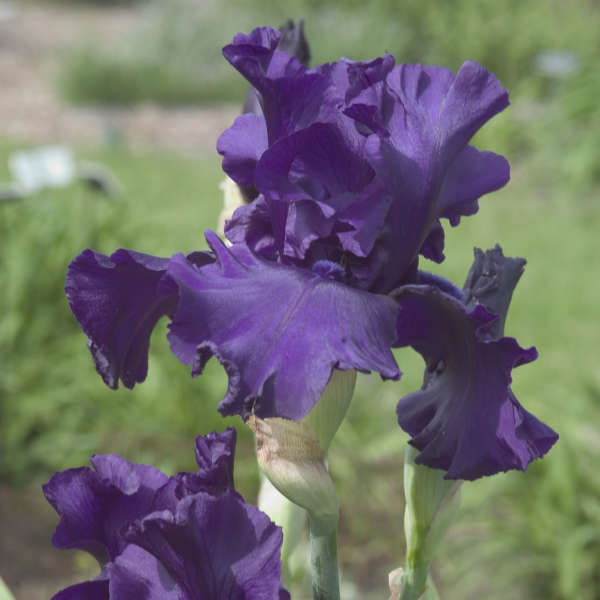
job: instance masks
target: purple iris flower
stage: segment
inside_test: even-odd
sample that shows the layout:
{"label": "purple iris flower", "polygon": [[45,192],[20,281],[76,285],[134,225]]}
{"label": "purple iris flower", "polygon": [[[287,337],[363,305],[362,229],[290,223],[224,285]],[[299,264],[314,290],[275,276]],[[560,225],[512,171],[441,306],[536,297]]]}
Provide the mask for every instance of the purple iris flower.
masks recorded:
{"label": "purple iris flower", "polygon": [[510,390],[510,369],[536,358],[535,349],[524,350],[511,338],[496,338],[486,333],[496,317],[481,305],[467,306],[463,293],[451,283],[418,270],[420,255],[440,263],[443,259],[444,235],[441,218],[456,226],[462,217],[477,212],[479,197],[503,186],[509,180],[509,165],[502,156],[470,147],[469,140],[486,121],[508,106],[508,96],[495,77],[473,61],[464,63],[456,74],[439,67],[397,65],[390,54],[367,63],[343,60],[310,69],[278,47],[280,33],[268,27],[237,35],[223,51],[226,58],[253,85],[260,110],[240,116],[218,141],[224,170],[241,188],[257,190],[254,201],[239,208],[226,226],[229,248],[212,231],[205,234],[211,250],[161,259],[121,249],[109,257],[87,250],[70,265],[65,289],[72,309],[88,338],[97,369],[109,387],[132,386],[146,377],[149,338],[157,320],[165,314],[171,318],[168,337],[173,353],[198,375],[211,356],[216,356],[229,376],[228,390],[219,407],[221,414],[302,419],[319,399],[334,369],[379,372],[383,379],[398,379],[401,375],[390,348],[411,345],[431,364],[449,365],[436,393],[399,402],[399,424],[410,434],[424,464],[448,471],[448,477],[472,479],[511,468],[522,468],[549,449],[556,435],[521,407]]}
{"label": "purple iris flower", "polygon": [[160,599],[187,600],[231,599],[288,600],[290,595],[280,585],[282,532],[261,511],[245,502],[233,487],[233,463],[236,435],[231,427],[222,434],[213,433],[197,438],[195,451],[199,469],[197,473],[182,473],[170,478],[150,466],[131,463],[116,455],[96,455],[91,458],[93,469],[84,467],[56,473],[43,488],[45,495],[61,517],[52,540],[57,548],[77,548],[93,554],[103,568],[96,579],[66,588],[54,596],[54,600],[156,600]]}

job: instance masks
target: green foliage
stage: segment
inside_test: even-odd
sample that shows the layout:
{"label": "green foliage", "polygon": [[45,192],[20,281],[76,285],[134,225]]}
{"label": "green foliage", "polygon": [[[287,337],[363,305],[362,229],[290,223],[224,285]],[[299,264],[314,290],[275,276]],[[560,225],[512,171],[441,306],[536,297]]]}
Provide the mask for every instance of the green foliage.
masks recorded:
{"label": "green foliage", "polygon": [[231,0],[227,3],[209,0],[201,3],[172,2],[157,8],[144,20],[137,35],[111,50],[96,44],[75,52],[65,64],[62,80],[64,94],[78,102],[132,102],[149,99],[164,103],[212,101],[216,99],[239,101],[239,78],[219,53],[236,32],[267,24],[277,26],[289,18],[304,18],[315,63],[336,60],[342,55],[361,60],[378,56],[385,50],[394,54],[399,61],[433,63],[455,69],[466,59],[476,60],[495,73],[513,93],[521,86],[537,98],[553,91],[551,82],[535,68],[536,57],[544,50],[568,50],[584,58],[595,45],[595,36],[600,18],[591,5],[566,3],[553,0],[541,4],[533,0],[508,0],[500,6],[490,0],[437,0],[424,3],[420,0],[383,0],[370,4],[367,11],[363,2],[344,2],[300,0],[284,4],[270,0],[257,1]]}

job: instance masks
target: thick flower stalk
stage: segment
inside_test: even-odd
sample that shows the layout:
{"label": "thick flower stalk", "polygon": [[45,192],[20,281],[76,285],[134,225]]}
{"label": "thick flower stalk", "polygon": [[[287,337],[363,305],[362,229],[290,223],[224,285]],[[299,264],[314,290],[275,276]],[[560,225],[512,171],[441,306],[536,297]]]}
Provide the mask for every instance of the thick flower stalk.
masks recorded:
{"label": "thick flower stalk", "polygon": [[218,140],[224,170],[240,187],[256,189],[257,197],[248,205],[239,207],[225,227],[230,248],[211,232],[205,234],[211,250],[161,259],[122,249],[108,257],[87,249],[69,267],[66,290],[73,311],[88,336],[98,372],[109,386],[132,386],[146,378],[149,337],[160,316],[168,315],[171,350],[198,375],[211,356],[216,356],[229,375],[228,391],[218,407],[223,415],[300,420],[308,414],[322,394],[334,370],[377,371],[385,379],[397,379],[401,374],[390,349],[410,344],[424,356],[431,369],[443,368],[439,391],[400,400],[398,423],[410,434],[423,464],[446,470],[449,478],[472,479],[513,468],[521,469],[548,450],[554,434],[523,409],[508,389],[511,368],[535,359],[535,349],[522,349],[513,338],[492,339],[488,334],[496,317],[479,304],[470,305],[451,283],[418,270],[420,257],[443,261],[443,218],[457,226],[461,218],[477,212],[479,197],[506,184],[510,169],[504,157],[469,146],[469,140],[483,124],[508,105],[508,96],[494,76],[476,63],[465,62],[456,74],[439,67],[396,65],[391,54],[368,62],[339,61],[310,69],[278,47],[280,33],[267,27],[236,36],[223,54],[254,88],[261,114],[245,113]]}
{"label": "thick flower stalk", "polygon": [[246,503],[233,487],[233,463],[235,444],[235,430],[229,429],[222,434],[211,434],[197,438],[195,451],[199,469],[196,473],[181,473],[171,478],[150,466],[133,464],[116,455],[96,455],[91,458],[93,469],[84,467],[56,473],[44,487],[44,493],[61,518],[51,541],[58,548],[77,548],[91,553],[101,565],[101,573],[94,579],[66,588],[54,596],[53,600],[186,600],[289,600],[289,594],[281,585],[281,530],[255,507]]}

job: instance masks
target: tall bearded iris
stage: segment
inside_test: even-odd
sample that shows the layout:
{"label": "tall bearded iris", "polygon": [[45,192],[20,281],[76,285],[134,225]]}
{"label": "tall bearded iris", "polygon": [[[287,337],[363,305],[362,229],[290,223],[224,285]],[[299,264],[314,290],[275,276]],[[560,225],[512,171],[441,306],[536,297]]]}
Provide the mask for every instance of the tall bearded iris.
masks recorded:
{"label": "tall bearded iris", "polygon": [[401,375],[390,348],[410,345],[423,355],[436,385],[399,401],[398,422],[412,437],[411,443],[422,452],[416,461],[446,471],[449,478],[473,479],[512,468],[524,469],[531,460],[544,454],[556,439],[554,432],[522,408],[510,390],[511,368],[535,359],[536,349],[522,349],[513,338],[495,338],[490,331],[497,317],[479,303],[467,303],[464,293],[447,281],[418,270],[420,255],[441,263],[444,244],[442,218],[457,226],[461,218],[477,212],[479,197],[503,186],[509,179],[509,165],[503,157],[467,145],[477,129],[508,105],[508,96],[494,76],[475,63],[466,61],[456,74],[439,67],[396,65],[391,54],[368,62],[341,61],[308,69],[297,59],[276,48],[281,34],[268,27],[237,35],[223,54],[256,90],[261,114],[243,114],[218,140],[224,171],[239,185],[257,192],[254,201],[238,209],[225,229],[229,248],[212,231],[205,234],[211,251],[178,254],[167,260],[121,249],[109,257],[88,250],[72,261],[65,288],[73,311],[87,335],[98,372],[110,387],[117,387],[119,379],[129,388],[146,378],[149,336],[161,315],[171,318],[168,337],[173,353],[198,375],[211,356],[216,356],[228,374],[229,386],[218,410],[224,415],[303,418],[319,399],[334,370],[378,371],[383,379],[398,379]]}

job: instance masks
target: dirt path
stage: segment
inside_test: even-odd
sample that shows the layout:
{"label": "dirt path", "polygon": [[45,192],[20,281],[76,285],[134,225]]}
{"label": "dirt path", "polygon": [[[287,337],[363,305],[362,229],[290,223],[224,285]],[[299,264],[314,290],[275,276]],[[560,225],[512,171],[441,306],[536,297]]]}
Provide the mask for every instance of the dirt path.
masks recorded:
{"label": "dirt path", "polygon": [[72,107],[58,97],[55,83],[59,69],[61,57],[68,48],[86,39],[103,40],[106,44],[132,34],[144,13],[153,6],[143,3],[132,9],[116,7],[98,8],[92,5],[77,9],[67,4],[61,6],[49,1],[44,4],[11,2],[0,0],[0,137],[24,142],[45,143],[100,144],[112,132],[117,131],[127,144],[134,148],[145,147],[196,153],[214,152],[218,134],[229,126],[240,108],[235,106],[163,108],[149,104],[133,107]]}

